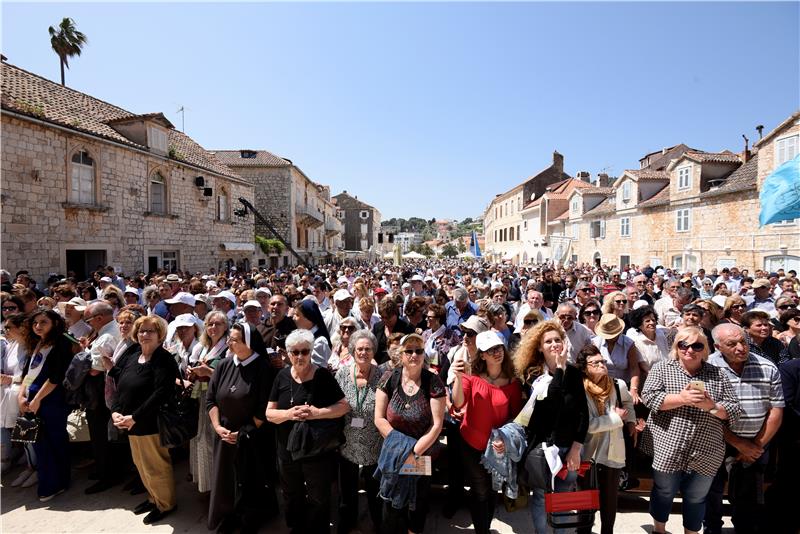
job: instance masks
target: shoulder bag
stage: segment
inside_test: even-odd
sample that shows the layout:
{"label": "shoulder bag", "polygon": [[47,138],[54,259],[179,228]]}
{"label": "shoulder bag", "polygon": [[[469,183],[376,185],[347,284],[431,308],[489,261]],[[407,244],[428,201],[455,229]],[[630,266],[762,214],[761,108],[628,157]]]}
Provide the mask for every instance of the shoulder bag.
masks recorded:
{"label": "shoulder bag", "polygon": [[30,419],[24,416],[18,416],[11,434],[11,441],[21,443],[32,444],[36,442],[38,438],[41,423],[41,419],[37,417]]}
{"label": "shoulder bag", "polygon": [[[191,397],[190,391],[185,388],[181,379],[180,385],[175,387],[175,394],[160,406],[157,416],[157,420],[160,442],[163,447],[172,448],[181,447],[197,435],[199,420],[199,400]],[[181,378],[177,372],[175,378]]]}

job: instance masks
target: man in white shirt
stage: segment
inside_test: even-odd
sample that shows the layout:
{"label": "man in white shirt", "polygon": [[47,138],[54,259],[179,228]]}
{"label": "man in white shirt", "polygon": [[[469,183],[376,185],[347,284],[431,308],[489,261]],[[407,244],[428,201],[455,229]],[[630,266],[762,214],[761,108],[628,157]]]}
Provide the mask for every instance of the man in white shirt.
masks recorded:
{"label": "man in white shirt", "polygon": [[524,318],[528,311],[533,310],[539,311],[546,321],[553,318],[553,312],[548,308],[544,308],[544,299],[542,293],[534,289],[529,289],[526,294],[527,301],[521,305],[517,312],[516,318],[514,324],[515,330],[521,330]]}
{"label": "man in white shirt", "polygon": [[578,309],[572,304],[568,302],[562,302],[557,309],[556,316],[564,329],[567,336],[568,354],[568,362],[575,364],[577,356],[586,345],[591,344],[592,334],[591,330],[582,324],[576,321],[578,313]]}

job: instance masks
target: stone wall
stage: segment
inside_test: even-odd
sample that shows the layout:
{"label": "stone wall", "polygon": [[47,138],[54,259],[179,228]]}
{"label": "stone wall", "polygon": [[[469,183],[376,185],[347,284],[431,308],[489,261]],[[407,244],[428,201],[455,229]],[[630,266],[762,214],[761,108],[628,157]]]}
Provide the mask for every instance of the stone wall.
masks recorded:
{"label": "stone wall", "polygon": [[[250,184],[184,165],[177,161],[106,142],[96,138],[37,124],[2,114],[2,266],[12,272],[26,268],[40,281],[51,272],[66,273],[66,250],[105,250],[107,264],[121,267],[125,273],[147,270],[148,252],[155,250],[173,250],[179,253],[179,268],[196,271],[218,268],[220,261],[250,259],[253,251],[222,251],[222,243],[253,243],[253,215],[242,221],[231,213],[239,204],[233,200],[242,197],[253,200],[253,189]],[[71,156],[78,150],[86,150],[94,160],[98,188],[97,205],[89,207],[69,205],[67,187]],[[165,177],[167,192],[167,215],[148,214],[149,177],[158,170]],[[229,221],[217,221],[217,196],[223,187],[227,189]],[[203,176],[207,187],[213,187],[214,196],[206,201],[194,182],[196,176]]]}

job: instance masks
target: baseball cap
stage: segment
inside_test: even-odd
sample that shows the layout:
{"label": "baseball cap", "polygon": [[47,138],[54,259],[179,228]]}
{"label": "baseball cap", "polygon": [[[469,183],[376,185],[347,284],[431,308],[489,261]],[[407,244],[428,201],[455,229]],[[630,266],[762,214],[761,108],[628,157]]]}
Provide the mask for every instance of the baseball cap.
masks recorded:
{"label": "baseball cap", "polygon": [[170,299],[166,299],[165,303],[169,305],[181,303],[194,307],[195,305],[195,297],[189,293],[183,292],[179,292]]}
{"label": "baseball cap", "polygon": [[79,297],[74,297],[65,304],[73,306],[75,310],[80,312],[84,311],[87,306],[87,304],[85,300]]}
{"label": "baseball cap", "polygon": [[193,326],[198,325],[199,319],[194,316],[195,315],[188,313],[178,315],[172,322],[175,327],[188,326]]}
{"label": "baseball cap", "polygon": [[264,287],[260,287],[254,291],[257,294],[262,293],[272,296],[272,294],[270,290],[268,288]]}
{"label": "baseball cap", "polygon": [[242,308],[253,307],[262,308],[261,304],[256,300],[249,300],[247,301],[246,301]]}
{"label": "baseball cap", "polygon": [[479,334],[488,330],[489,330],[489,326],[488,322],[484,319],[476,315],[471,315],[466,321],[462,322],[459,326],[461,330],[468,329],[474,331]]}
{"label": "baseball cap", "polygon": [[477,348],[481,351],[485,351],[489,350],[494,347],[504,345],[503,341],[497,333],[492,331],[485,331],[478,334],[476,338],[476,342]]}
{"label": "baseball cap", "polygon": [[753,290],[754,289],[761,288],[767,288],[771,287],[771,285],[770,281],[766,278],[759,278],[754,281],[752,285]]}
{"label": "baseball cap", "polygon": [[220,298],[225,298],[229,300],[235,307],[236,303],[236,297],[229,291],[222,291],[214,295],[212,302],[217,299]]}
{"label": "baseball cap", "polygon": [[129,286],[127,286],[124,291],[125,294],[130,293],[138,296],[138,291],[136,288]]}
{"label": "baseball cap", "polygon": [[353,298],[351,294],[347,290],[343,289],[338,289],[334,294],[333,298],[334,302],[342,301],[345,300]]}
{"label": "baseball cap", "polygon": [[376,295],[384,295],[388,292],[386,290],[380,287],[373,289],[373,294]]}
{"label": "baseball cap", "polygon": [[111,278],[107,276],[104,276],[100,278],[100,281],[103,282],[111,283],[113,282]]}
{"label": "baseball cap", "polygon": [[418,274],[414,274],[410,279],[411,282],[413,282],[417,281],[422,282],[424,281],[423,277]]}

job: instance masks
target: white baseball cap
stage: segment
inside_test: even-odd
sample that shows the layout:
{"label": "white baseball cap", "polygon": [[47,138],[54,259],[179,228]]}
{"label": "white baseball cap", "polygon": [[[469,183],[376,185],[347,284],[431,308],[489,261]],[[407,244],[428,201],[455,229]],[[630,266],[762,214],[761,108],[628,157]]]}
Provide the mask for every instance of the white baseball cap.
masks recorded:
{"label": "white baseball cap", "polygon": [[344,300],[353,298],[351,294],[347,290],[343,289],[338,289],[334,294],[333,298],[334,302],[336,302]]}
{"label": "white baseball cap", "polygon": [[170,299],[166,299],[165,303],[169,305],[181,303],[194,307],[195,305],[195,298],[192,294],[185,292],[179,292]]}
{"label": "white baseball cap", "polygon": [[485,331],[478,334],[476,338],[476,342],[477,348],[481,351],[485,351],[489,350],[494,347],[504,345],[503,341],[497,333],[493,331]]}
{"label": "white baseball cap", "polygon": [[244,309],[248,307],[256,307],[260,309],[262,308],[261,304],[256,300],[250,300],[246,301],[242,308]]}

